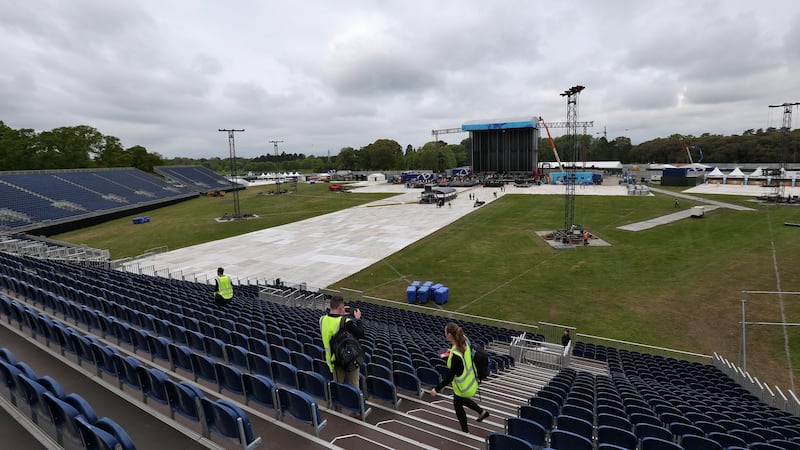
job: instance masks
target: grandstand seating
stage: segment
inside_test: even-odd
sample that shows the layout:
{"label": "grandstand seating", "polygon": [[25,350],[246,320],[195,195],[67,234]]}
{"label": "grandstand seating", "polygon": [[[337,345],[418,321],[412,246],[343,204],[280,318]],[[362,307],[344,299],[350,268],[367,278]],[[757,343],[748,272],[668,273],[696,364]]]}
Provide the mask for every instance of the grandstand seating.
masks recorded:
{"label": "grandstand seating", "polygon": [[176,187],[162,179],[133,168],[116,169],[92,169],[18,172],[0,172],[0,229],[27,231],[83,218],[196,196],[197,191],[184,187]]}
{"label": "grandstand seating", "polygon": [[[358,301],[358,308],[370,319],[363,343],[370,362],[363,367],[364,391],[329,383],[331,373],[320,358],[318,322],[320,310],[259,300],[255,287],[226,309],[198,305],[196,299],[206,286],[0,253],[0,320],[35,337],[149,406],[162,406],[200,428],[204,437],[219,437],[247,446],[257,441],[253,433],[239,428],[247,414],[243,408],[257,407],[285,421],[287,416],[310,426],[312,434],[335,433],[320,425],[336,417],[325,406],[337,406],[360,413],[365,421],[370,407],[382,406],[382,415],[419,406],[420,385],[430,385],[441,375],[442,360],[437,356],[446,345],[440,334],[447,319]],[[601,356],[610,372],[598,374],[566,368],[528,385],[525,376],[501,385],[505,375],[500,373],[485,394],[489,398],[495,390],[504,397],[518,397],[516,402],[494,403],[492,417],[510,418],[509,422],[481,423],[483,436],[503,430],[509,435],[530,436],[526,442],[533,449],[546,443],[552,448],[689,448],[695,444],[792,447],[793,439],[800,437],[800,419],[761,402],[714,367],[598,345],[576,345],[584,355]],[[34,379],[24,364],[0,363],[0,380],[16,403],[34,409],[42,407],[31,400],[39,391],[20,378]],[[476,323],[462,322],[472,340],[503,345],[515,331]],[[93,423],[96,430],[79,423],[62,437],[75,440],[87,439],[91,430],[104,442],[115,434]],[[512,361],[496,357],[497,370],[528,370]],[[226,398],[239,406],[244,415],[239,416],[217,400]],[[497,449],[504,433],[485,441]],[[58,426],[64,427],[72,411],[66,408]],[[203,417],[206,409],[217,416]],[[10,291],[16,300],[1,294]]]}
{"label": "grandstand seating", "polygon": [[206,192],[225,191],[232,189],[232,183],[224,177],[219,175],[210,169],[202,166],[159,166],[154,168],[155,172],[167,178],[191,187],[199,192],[206,193]]}

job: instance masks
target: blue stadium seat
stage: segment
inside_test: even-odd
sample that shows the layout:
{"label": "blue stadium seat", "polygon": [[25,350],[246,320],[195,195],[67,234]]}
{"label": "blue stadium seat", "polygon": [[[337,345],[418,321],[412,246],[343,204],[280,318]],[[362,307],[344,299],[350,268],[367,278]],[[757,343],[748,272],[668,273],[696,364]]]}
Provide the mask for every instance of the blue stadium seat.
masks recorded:
{"label": "blue stadium seat", "polygon": [[163,404],[167,405],[169,401],[166,384],[169,378],[163,371],[155,368],[147,368],[143,366],[139,366],[137,369],[142,386],[145,402],[149,399],[151,399]]}
{"label": "blue stadium seat", "polygon": [[247,352],[247,360],[250,373],[251,372],[262,375],[272,378],[271,359],[264,355],[251,352]]}
{"label": "blue stadium seat", "polygon": [[681,440],[680,444],[684,450],[721,450],[723,449],[722,445],[715,441],[704,436],[686,435]]}
{"label": "blue stadium seat", "polygon": [[262,405],[266,406],[279,412],[277,393],[277,386],[269,377],[257,374],[243,374],[243,382],[245,393],[246,403],[253,401]]}
{"label": "blue stadium seat", "polygon": [[205,351],[208,356],[218,359],[225,360],[225,353],[224,349],[226,344],[223,340],[213,337],[209,336],[205,336],[204,339]]}
{"label": "blue stadium seat", "polygon": [[328,382],[322,375],[312,371],[302,370],[298,370],[296,375],[297,377],[297,389],[310,395],[327,403],[329,401]]}
{"label": "blue stadium seat", "polygon": [[507,417],[505,425],[505,430],[506,434],[517,437],[524,440],[535,448],[542,448],[546,446],[547,430],[539,424],[530,420],[518,417]]}
{"label": "blue stadium seat", "polygon": [[20,373],[17,377],[17,381],[19,388],[20,398],[23,402],[18,402],[18,408],[20,403],[26,404],[33,422],[38,424],[41,418],[47,421],[51,420],[47,408],[42,399],[42,395],[48,390],[35,380],[32,380]]}
{"label": "blue stadium seat", "polygon": [[201,401],[205,415],[207,427],[209,431],[216,432],[223,436],[235,440],[243,450],[248,450],[253,449],[261,443],[261,437],[254,437],[247,414],[233,403],[224,399],[219,399],[215,402],[204,396]]}
{"label": "blue stadium seat", "polygon": [[269,345],[265,339],[253,337],[248,338],[248,347],[249,351],[255,353],[270,357]]}
{"label": "blue stadium seat", "polygon": [[423,394],[419,380],[414,373],[408,372],[401,370],[393,370],[393,381],[397,389],[410,393],[421,398]]}
{"label": "blue stadium seat", "polygon": [[89,450],[115,450],[115,447],[119,444],[116,438],[110,433],[102,429],[98,428],[86,421],[86,419],[81,416],[75,417],[75,423],[78,429],[82,441],[85,448]]}
{"label": "blue stadium seat", "polygon": [[610,444],[629,449],[635,449],[639,441],[633,432],[612,426],[605,425],[597,426],[597,444]]}
{"label": "blue stadium seat", "polygon": [[142,390],[141,380],[139,378],[138,371],[141,364],[136,358],[131,356],[127,357],[120,354],[113,354],[112,358],[116,370],[120,388],[126,385],[140,391]]}
{"label": "blue stadium seat", "polygon": [[593,445],[591,439],[562,429],[557,429],[550,432],[550,446],[555,449],[562,450],[560,449],[579,450],[593,450]]}
{"label": "blue stadium seat", "polygon": [[290,350],[283,346],[274,344],[270,344],[270,354],[272,359],[276,361],[286,362],[287,363],[291,363]]}
{"label": "blue stadium seat", "polygon": [[313,371],[313,358],[306,354],[294,351],[290,351],[290,363],[295,366],[298,370],[302,370]]}
{"label": "blue stadium seat", "polygon": [[170,414],[173,419],[175,411],[189,419],[195,421],[200,421],[200,398],[204,397],[203,392],[196,386],[186,381],[176,382],[172,380],[167,380],[165,384],[167,394],[169,400]]}
{"label": "blue stadium seat", "polygon": [[102,376],[103,373],[116,377],[117,375],[116,367],[114,363],[113,356],[115,352],[115,347],[101,345],[100,343],[94,342],[90,344],[90,349],[93,355],[96,367],[96,372],[98,376]]}
{"label": "blue stadium seat", "polygon": [[399,405],[400,401],[397,394],[397,390],[393,382],[390,380],[370,375],[366,376],[366,390],[369,397],[375,397],[379,399],[390,403],[395,408]]}
{"label": "blue stadium seat", "polygon": [[548,431],[553,427],[554,421],[554,417],[552,413],[540,407],[528,405],[519,405],[517,416],[536,422]]}
{"label": "blue stadium seat", "polygon": [[316,435],[319,436],[319,431],[326,425],[327,421],[322,419],[317,402],[310,396],[296,389],[278,387],[277,392],[279,401],[281,416],[283,416],[287,413],[296,419],[300,421],[311,425]]}
{"label": "blue stadium seat", "polygon": [[324,351],[322,347],[312,343],[303,343],[303,353],[309,356],[313,359],[320,359],[325,360]]}
{"label": "blue stadium seat", "polygon": [[72,447],[80,447],[83,445],[78,427],[75,421],[81,414],[78,410],[64,401],[55,397],[49,392],[44,392],[42,397],[49,413],[51,418],[50,422],[54,424],[57,433],[56,439],[59,444],[66,447],[70,442]]}
{"label": "blue stadium seat", "polygon": [[40,385],[46,389],[58,399],[65,398],[66,394],[57,381],[50,376],[46,375],[41,377],[37,380]]}
{"label": "blue stadium seat", "polygon": [[521,438],[502,433],[492,432],[485,439],[485,446],[486,450],[534,450],[535,448],[530,444]]}
{"label": "blue stadium seat", "polygon": [[330,369],[328,365],[324,360],[320,359],[314,359],[312,363],[313,365],[313,369],[315,372],[320,374],[328,380],[330,381],[333,380],[333,374]]}
{"label": "blue stadium seat", "polygon": [[390,380],[393,378],[392,370],[380,364],[373,363],[369,363],[365,365],[367,374]]}
{"label": "blue stadium seat", "polygon": [[191,353],[190,358],[195,381],[202,379],[210,382],[216,385],[218,384],[215,368],[216,361],[210,357],[196,353]]}
{"label": "blue stadium seat", "polygon": [[169,339],[162,336],[158,336],[153,334],[147,334],[148,351],[151,356],[151,361],[155,361],[156,358],[161,359],[166,361],[170,361],[168,346],[170,343]]}
{"label": "blue stadium seat", "polygon": [[135,450],[135,445],[125,430],[118,424],[108,417],[100,417],[94,424],[95,427],[113,435],[117,442],[118,446],[115,450],[121,449],[122,450]]}
{"label": "blue stadium seat", "polygon": [[550,412],[553,416],[557,416],[560,413],[561,405],[551,399],[544,398],[540,397],[532,397],[529,399],[529,403],[531,406],[535,406]]}
{"label": "blue stadium seat", "polygon": [[654,437],[646,437],[641,439],[641,443],[640,450],[683,450],[683,447],[675,443],[670,440]]}
{"label": "blue stadium seat", "polygon": [[237,366],[241,369],[247,370],[249,366],[247,356],[248,352],[247,348],[236,345],[227,344],[224,348],[226,357],[225,359],[229,364]]}
{"label": "blue stadium seat", "polygon": [[593,439],[594,427],[592,423],[584,419],[572,416],[561,414],[556,419],[556,426],[558,430],[567,431],[588,439]]}
{"label": "blue stadium seat", "polygon": [[329,384],[329,400],[332,405],[340,407],[350,411],[356,414],[364,421],[372,409],[367,407],[363,392],[358,388],[345,383],[339,383],[331,381]]}
{"label": "blue stadium seat", "polygon": [[204,344],[205,335],[198,331],[186,330],[185,333],[189,348],[206,354],[205,342]]}
{"label": "blue stadium seat", "polygon": [[15,366],[4,361],[0,361],[0,380],[6,387],[9,393],[10,400],[13,405],[17,405],[17,396],[21,395],[18,385],[17,378],[22,372]]}
{"label": "blue stadium seat", "polygon": [[272,360],[271,365],[273,380],[278,383],[291,388],[297,388],[297,370],[294,366],[287,362]]}
{"label": "blue stadium seat", "polygon": [[243,375],[241,371],[235,367],[226,364],[221,362],[217,362],[214,367],[218,384],[218,392],[220,392],[224,389],[237,394],[244,395],[244,388],[242,379]]}
{"label": "blue stadium seat", "polygon": [[708,438],[720,444],[723,448],[736,447],[741,447],[746,448],[747,446],[746,442],[741,438],[731,434],[726,433],[722,433],[712,432],[707,435]]}
{"label": "blue stadium seat", "polygon": [[672,441],[674,437],[670,431],[660,426],[647,423],[641,423],[634,426],[634,434],[641,440],[648,437],[655,438],[662,440]]}
{"label": "blue stadium seat", "polygon": [[191,350],[187,347],[170,343],[167,347],[169,354],[171,364],[171,368],[174,372],[177,367],[189,373],[194,374],[191,359]]}

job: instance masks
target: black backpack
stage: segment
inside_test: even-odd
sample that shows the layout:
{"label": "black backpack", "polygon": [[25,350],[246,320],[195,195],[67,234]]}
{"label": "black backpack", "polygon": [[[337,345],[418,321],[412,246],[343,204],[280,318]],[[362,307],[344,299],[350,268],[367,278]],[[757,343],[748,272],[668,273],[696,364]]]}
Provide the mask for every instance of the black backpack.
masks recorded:
{"label": "black backpack", "polygon": [[359,342],[344,326],[346,318],[342,317],[337,331],[331,339],[330,344],[335,366],[343,369],[347,372],[351,372],[359,368],[365,362],[365,357]]}
{"label": "black backpack", "polygon": [[486,351],[483,346],[479,344],[475,344],[472,348],[472,360],[478,380],[482,381],[488,378],[490,374],[489,363],[489,355]]}

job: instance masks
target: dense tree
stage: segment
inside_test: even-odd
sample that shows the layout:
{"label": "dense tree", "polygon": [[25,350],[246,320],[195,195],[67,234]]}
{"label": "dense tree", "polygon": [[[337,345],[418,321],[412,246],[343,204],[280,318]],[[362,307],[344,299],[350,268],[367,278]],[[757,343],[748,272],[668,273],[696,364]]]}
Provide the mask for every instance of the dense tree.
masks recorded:
{"label": "dense tree", "polygon": [[[0,171],[105,167],[134,167],[150,172],[158,165],[202,165],[220,173],[229,173],[232,167],[228,158],[198,158],[179,157],[167,159],[138,145],[125,148],[117,137],[104,135],[94,128],[84,125],[57,128],[37,133],[31,129],[13,129],[0,121]],[[771,127],[764,129],[746,129],[739,135],[727,136],[704,132],[698,136],[674,134],[633,145],[629,137],[619,136],[610,140],[605,137],[579,136],[578,160],[618,160],[625,164],[664,163],[686,163],[690,158],[680,141],[682,137],[689,148],[692,161],[710,164],[719,163],[773,163],[783,161],[792,165],[797,164],[800,129],[784,134],[783,130]],[[458,144],[448,144],[443,141],[427,143],[418,149],[408,144],[405,148],[392,139],[380,139],[361,148],[343,147],[335,157],[306,156],[302,153],[282,153],[278,155],[264,155],[253,158],[237,158],[236,167],[239,173],[254,173],[283,171],[318,172],[333,170],[427,170],[444,171],[450,168],[471,165],[471,138],[465,138]],[[567,136],[562,135],[553,139],[562,162],[573,158]],[[547,137],[539,141],[540,161],[555,161],[555,156]]]}

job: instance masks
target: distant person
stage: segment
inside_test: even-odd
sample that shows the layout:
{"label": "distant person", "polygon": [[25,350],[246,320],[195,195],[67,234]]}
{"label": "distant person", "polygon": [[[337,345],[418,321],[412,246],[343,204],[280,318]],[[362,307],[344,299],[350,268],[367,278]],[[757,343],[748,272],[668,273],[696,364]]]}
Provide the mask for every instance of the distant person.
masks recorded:
{"label": "distant person", "polygon": [[341,296],[333,296],[330,300],[330,305],[328,314],[321,316],[319,322],[321,335],[323,343],[326,361],[333,375],[333,380],[340,383],[346,383],[358,388],[360,388],[360,371],[357,367],[355,370],[349,371],[337,365],[331,347],[331,340],[341,326],[354,337],[357,339],[363,339],[365,332],[361,319],[362,315],[360,309],[349,310]]}
{"label": "distant person", "polygon": [[569,330],[569,329],[564,328],[562,336],[561,338],[562,346],[566,347],[570,342],[571,338]]}
{"label": "distant person", "polygon": [[588,245],[589,243],[589,238],[590,236],[588,231],[586,230],[584,230],[582,235],[583,239],[584,245]]}
{"label": "distant person", "polygon": [[447,359],[448,375],[434,388],[429,393],[435,398],[439,390],[452,383],[453,395],[453,405],[462,431],[468,433],[469,431],[466,412],[464,406],[468,407],[479,414],[476,420],[480,422],[487,418],[490,413],[478,405],[473,399],[478,389],[478,379],[472,360],[472,350],[468,344],[462,328],[453,322],[447,324],[444,331],[445,337],[452,345]]}
{"label": "distant person", "polygon": [[678,208],[679,206],[679,200],[676,198],[674,202],[674,208]]}
{"label": "distant person", "polygon": [[217,276],[215,279],[214,304],[221,306],[226,306],[233,299],[233,287],[229,276],[224,275],[224,269],[220,266],[217,270]]}

